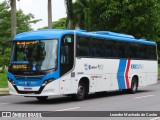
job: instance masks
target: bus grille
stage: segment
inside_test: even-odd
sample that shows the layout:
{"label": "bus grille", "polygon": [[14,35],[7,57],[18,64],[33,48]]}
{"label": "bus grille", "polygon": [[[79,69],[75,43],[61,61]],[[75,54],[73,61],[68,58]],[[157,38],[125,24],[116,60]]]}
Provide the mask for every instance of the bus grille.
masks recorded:
{"label": "bus grille", "polygon": [[38,80],[36,81],[42,80],[43,76],[15,76],[16,80]]}

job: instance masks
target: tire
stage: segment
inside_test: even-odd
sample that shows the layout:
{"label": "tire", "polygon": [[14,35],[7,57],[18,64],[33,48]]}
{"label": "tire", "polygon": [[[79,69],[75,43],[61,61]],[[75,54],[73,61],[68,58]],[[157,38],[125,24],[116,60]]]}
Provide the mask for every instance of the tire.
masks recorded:
{"label": "tire", "polygon": [[132,81],[130,91],[131,94],[135,94],[137,92],[138,88],[138,82],[136,78],[134,77],[133,76]]}
{"label": "tire", "polygon": [[82,100],[86,97],[87,93],[85,84],[83,83],[85,82],[80,82],[78,86],[77,94],[72,95],[72,98],[77,101],[81,101]]}
{"label": "tire", "polygon": [[43,102],[47,100],[48,96],[44,96],[42,97],[36,97],[38,100],[39,101]]}

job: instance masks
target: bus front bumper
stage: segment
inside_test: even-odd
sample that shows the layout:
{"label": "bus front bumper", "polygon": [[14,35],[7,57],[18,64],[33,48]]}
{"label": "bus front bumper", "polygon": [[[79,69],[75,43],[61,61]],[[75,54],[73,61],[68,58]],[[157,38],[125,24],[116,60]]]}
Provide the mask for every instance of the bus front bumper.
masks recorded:
{"label": "bus front bumper", "polygon": [[59,90],[59,82],[57,81],[53,81],[55,82],[52,82],[44,86],[33,87],[27,86],[29,87],[23,86],[18,86],[14,85],[9,82],[8,81],[9,93],[13,95],[14,95],[29,96],[27,97],[31,96],[29,97],[36,96],[50,96],[57,95],[61,94]]}

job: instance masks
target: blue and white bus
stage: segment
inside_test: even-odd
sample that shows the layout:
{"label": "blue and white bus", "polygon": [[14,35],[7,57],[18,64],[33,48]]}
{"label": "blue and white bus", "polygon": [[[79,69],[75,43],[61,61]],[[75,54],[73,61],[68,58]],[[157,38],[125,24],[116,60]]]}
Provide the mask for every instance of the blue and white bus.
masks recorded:
{"label": "blue and white bus", "polygon": [[26,96],[31,97],[35,97],[39,100],[46,100],[48,96],[61,95],[69,95],[78,100],[83,100],[88,94],[98,92],[120,90],[125,90],[129,91],[133,93],[137,92],[137,88],[157,83],[158,72],[157,53],[157,46],[155,42],[151,42],[143,39],[135,39],[135,37],[128,35],[105,31],[89,32],[81,30],[56,30],[41,30],[22,33],[15,36],[13,42],[11,56],[8,73],[8,80],[9,90],[10,94]]}

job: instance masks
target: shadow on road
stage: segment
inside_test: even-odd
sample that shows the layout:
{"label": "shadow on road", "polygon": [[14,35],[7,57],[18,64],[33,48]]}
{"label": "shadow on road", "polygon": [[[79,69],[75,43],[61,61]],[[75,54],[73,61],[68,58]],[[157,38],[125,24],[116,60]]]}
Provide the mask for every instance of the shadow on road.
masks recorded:
{"label": "shadow on road", "polygon": [[[133,95],[127,92],[129,91],[114,91],[112,92],[101,92],[93,94],[90,94],[87,98],[87,100],[95,99],[109,97],[115,97],[120,96]],[[138,94],[148,92],[152,92],[152,90],[140,90],[135,94]]]}
{"label": "shadow on road", "polygon": [[[71,97],[67,97],[63,96],[65,97],[55,97],[57,98],[53,97],[49,97],[47,101],[41,102],[37,100],[37,99],[33,97],[34,98],[29,98],[33,100],[32,101],[18,102],[13,104],[39,104],[43,105],[46,104],[44,105],[51,104],[61,104],[65,103],[66,104],[72,102],[77,102],[79,101],[74,101]],[[86,101],[96,99],[110,97],[114,97],[121,96],[132,95],[125,91],[115,91],[113,92],[102,92],[91,94],[89,94],[85,100],[88,100]],[[152,92],[152,90],[140,90],[135,94],[138,94],[148,92]]]}

